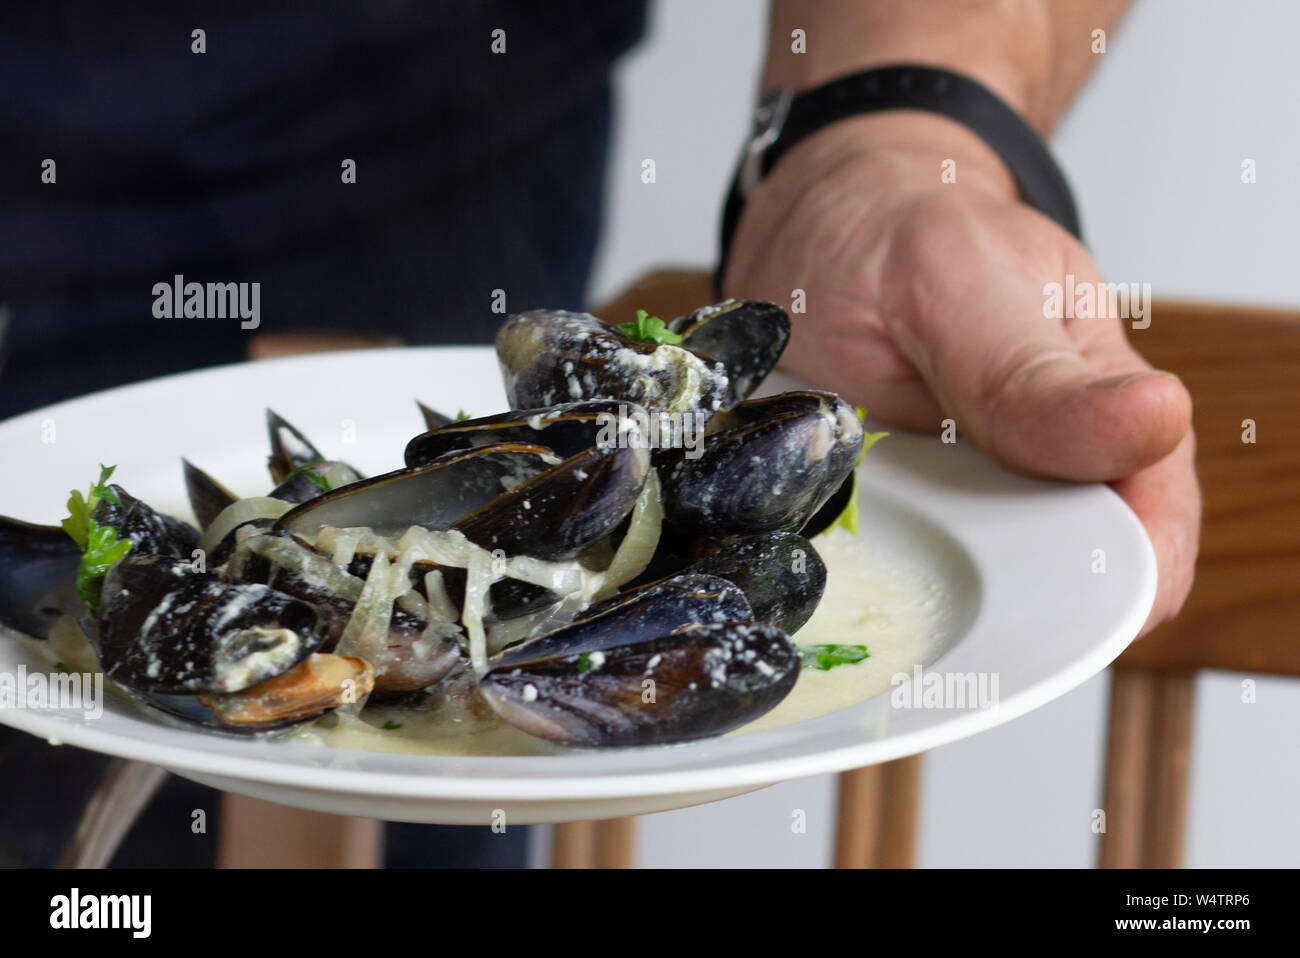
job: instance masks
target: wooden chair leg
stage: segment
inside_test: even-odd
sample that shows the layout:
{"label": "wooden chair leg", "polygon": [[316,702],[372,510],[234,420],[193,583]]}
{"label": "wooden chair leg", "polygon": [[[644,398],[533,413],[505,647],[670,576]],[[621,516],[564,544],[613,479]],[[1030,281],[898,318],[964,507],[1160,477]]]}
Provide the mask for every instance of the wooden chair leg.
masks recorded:
{"label": "wooden chair leg", "polygon": [[608,820],[565,823],[554,826],[553,868],[633,868],[635,853],[635,818],[617,818]]}
{"label": "wooden chair leg", "polygon": [[216,865],[222,868],[255,867],[302,868],[369,868],[382,866],[382,822],[373,819],[346,817],[292,808],[226,792],[222,797],[220,838]]}
{"label": "wooden chair leg", "polygon": [[912,867],[915,859],[915,843],[920,793],[921,756],[917,755],[844,773],[839,777],[838,824],[835,863],[836,868]]}
{"label": "wooden chair leg", "polygon": [[1117,665],[1113,670],[1104,797],[1105,824],[1099,861],[1102,868],[1146,867],[1172,868],[1181,866],[1186,813],[1187,783],[1194,701],[1194,673],[1158,671]]}
{"label": "wooden chair leg", "polygon": [[596,821],[581,821],[557,824],[553,831],[552,868],[591,868],[595,865]]}

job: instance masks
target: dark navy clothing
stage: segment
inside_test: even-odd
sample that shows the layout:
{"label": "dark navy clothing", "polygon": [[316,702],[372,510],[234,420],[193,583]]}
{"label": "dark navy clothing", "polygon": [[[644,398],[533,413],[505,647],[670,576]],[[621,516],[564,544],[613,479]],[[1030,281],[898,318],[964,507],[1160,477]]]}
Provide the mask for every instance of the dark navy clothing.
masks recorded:
{"label": "dark navy clothing", "polygon": [[[0,415],[116,382],[240,358],[250,335],[235,323],[154,319],[152,286],[180,274],[196,282],[261,282],[262,332],[304,328],[393,333],[412,343],[487,341],[499,316],[490,311],[492,290],[505,289],[508,308],[579,306],[600,210],[611,64],[641,34],[642,0],[448,3],[338,0],[311,4],[243,1],[183,6],[161,0],[124,5],[86,1],[0,11],[0,302],[12,311],[0,348],[10,361],[0,367]],[[58,376],[73,340],[93,369]],[[192,53],[194,29],[204,29],[205,53]],[[42,162],[54,160],[55,183],[42,183]],[[345,160],[355,161],[355,183],[342,182]]]}
{"label": "dark navy clothing", "polygon": [[[308,329],[395,335],[411,343],[487,342],[495,331],[494,290],[504,290],[507,309],[582,306],[598,227],[611,112],[610,65],[642,34],[644,0],[580,0],[447,2],[226,0],[206,5],[147,0],[121,5],[80,0],[0,9],[0,418],[91,390],[242,358],[251,335],[236,319],[156,319],[152,286],[181,274],[187,282],[260,282],[262,333]],[[52,864],[108,760],[0,728],[0,864]],[[114,863],[157,867],[212,864],[217,838],[190,833],[191,810],[203,807],[216,820],[217,793],[173,777],[127,840]],[[507,837],[471,829],[389,825],[386,856],[393,865],[523,865],[527,830],[511,828]],[[342,182],[344,160],[355,161],[356,183]],[[46,159],[54,161],[54,183],[41,182]],[[200,28],[206,53],[192,52]]]}

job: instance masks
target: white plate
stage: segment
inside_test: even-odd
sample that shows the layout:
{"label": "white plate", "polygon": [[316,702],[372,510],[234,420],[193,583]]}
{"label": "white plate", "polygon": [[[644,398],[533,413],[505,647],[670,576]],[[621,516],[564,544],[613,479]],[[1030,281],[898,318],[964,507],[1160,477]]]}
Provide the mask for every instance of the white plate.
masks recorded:
{"label": "white plate", "polygon": [[[676,747],[513,757],[438,757],[337,750],[298,744],[239,741],[167,726],[129,705],[110,700],[95,722],[75,712],[0,709],[0,721],[50,740],[156,764],[213,787],[322,811],[405,821],[486,824],[499,808],[511,823],[554,822],[658,811],[718,799],[793,778],[851,769],[927,750],[1015,718],[1069,691],[1108,665],[1134,637],[1153,603],[1156,581],[1154,553],[1137,518],[1108,487],[1040,482],[1005,472],[964,442],[897,432],[867,455],[861,470],[864,531],[941,580],[952,600],[952,643],[930,672],[997,674],[999,703],[988,709],[895,708],[889,694],[792,726]],[[409,349],[327,354],[224,367],[147,382],[62,403],[0,424],[0,512],[30,521],[58,522],[69,487],[86,485],[101,462],[119,464],[118,477],[136,495],[164,510],[186,511],[179,459],[184,455],[247,495],[266,487],[264,409],[272,406],[326,449],[371,474],[400,466],[401,449],[422,424],[412,400],[483,415],[506,407],[490,348]],[[0,637],[0,671],[49,668],[24,641]],[[1092,572],[1097,549],[1105,552],[1105,575]]]}

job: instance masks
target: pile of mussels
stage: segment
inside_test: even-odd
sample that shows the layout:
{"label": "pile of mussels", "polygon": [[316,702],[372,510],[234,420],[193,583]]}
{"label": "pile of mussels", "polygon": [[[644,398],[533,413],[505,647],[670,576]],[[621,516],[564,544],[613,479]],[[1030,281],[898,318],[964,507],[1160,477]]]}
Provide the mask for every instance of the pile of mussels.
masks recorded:
{"label": "pile of mussels", "polygon": [[[721,734],[772,710],[795,685],[801,657],[789,637],[812,615],[825,585],[825,569],[808,539],[828,526],[846,503],[863,436],[856,413],[834,394],[810,390],[749,399],[778,360],[790,335],[789,317],[772,303],[728,301],[667,323],[673,345],[638,338],[587,314],[539,310],[508,317],[495,342],[512,411],[483,418],[454,420],[421,406],[428,429],[407,444],[404,468],[371,479],[323,455],[296,429],[268,410],[274,488],[265,496],[242,499],[186,461],[186,488],[200,528],[159,513],[118,485],[94,507],[94,517],[132,545],[107,573],[95,612],[83,605],[73,585],[82,551],[62,530],[0,517],[0,623],[42,639],[65,614],[81,622],[107,676],[129,694],[176,719],[235,734],[282,732],[342,706],[442,709],[458,694],[521,730],[568,746],[624,746],[683,741]],[[673,428],[650,443],[643,424],[689,417],[707,425],[693,450]]]}

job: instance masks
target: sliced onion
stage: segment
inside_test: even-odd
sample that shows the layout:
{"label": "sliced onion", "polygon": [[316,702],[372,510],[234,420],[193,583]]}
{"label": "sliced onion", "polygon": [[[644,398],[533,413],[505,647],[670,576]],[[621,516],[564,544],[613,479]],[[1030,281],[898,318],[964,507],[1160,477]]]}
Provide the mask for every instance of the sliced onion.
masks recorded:
{"label": "sliced onion", "polygon": [[662,531],[663,511],[657,474],[652,468],[632,512],[629,527],[610,564],[599,576],[595,596],[599,598],[612,593],[619,587],[641,575],[649,565],[656,551]]}
{"label": "sliced onion", "polygon": [[230,532],[242,525],[257,520],[275,520],[290,510],[294,504],[268,497],[250,497],[235,501],[219,513],[204,532],[200,540],[199,547],[205,554],[211,554]]}
{"label": "sliced onion", "polygon": [[493,556],[485,550],[475,548],[470,557],[467,572],[464,602],[461,619],[469,638],[471,664],[478,675],[485,674],[487,667],[487,640],[483,621],[488,612],[489,590],[494,578],[492,567]]}

